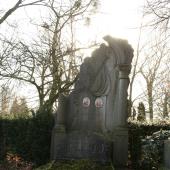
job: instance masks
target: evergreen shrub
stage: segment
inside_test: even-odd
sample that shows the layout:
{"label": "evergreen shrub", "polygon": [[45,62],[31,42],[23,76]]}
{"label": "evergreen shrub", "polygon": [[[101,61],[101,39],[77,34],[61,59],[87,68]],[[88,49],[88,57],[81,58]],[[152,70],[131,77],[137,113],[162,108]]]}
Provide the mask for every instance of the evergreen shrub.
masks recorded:
{"label": "evergreen shrub", "polygon": [[129,158],[129,162],[131,162],[132,169],[137,170],[141,169],[141,170],[145,169],[146,170],[158,169],[158,166],[162,163],[163,157],[163,143],[168,137],[170,133],[170,125],[169,123],[165,123],[161,124],[162,123],[157,124],[151,123],[141,123],[137,122],[139,123],[129,123]]}
{"label": "evergreen shrub", "polygon": [[1,149],[0,156],[1,162],[4,158],[5,160],[6,155],[10,153],[15,155],[15,154],[20,156],[21,157],[26,161],[32,162],[36,165],[40,165],[45,163],[49,161],[50,157],[51,132],[53,127],[54,120],[52,114],[45,113],[41,113],[34,117],[20,118],[21,117],[9,119],[11,118],[0,118],[0,133],[1,131],[0,145]]}

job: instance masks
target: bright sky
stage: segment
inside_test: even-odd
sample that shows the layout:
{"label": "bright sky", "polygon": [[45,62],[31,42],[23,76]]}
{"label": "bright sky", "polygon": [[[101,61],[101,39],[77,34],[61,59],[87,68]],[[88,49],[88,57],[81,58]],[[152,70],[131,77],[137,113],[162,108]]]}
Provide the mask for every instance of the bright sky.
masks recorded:
{"label": "bright sky", "polygon": [[[110,34],[111,36],[120,38],[127,39],[134,49],[136,49],[136,47],[139,35],[139,27],[141,23],[143,6],[145,0],[101,0],[101,2],[98,14],[92,17],[91,24],[89,27],[82,27],[78,30],[77,34],[80,40],[82,40],[85,44],[87,41],[87,43],[91,40],[101,40],[103,36]],[[27,34],[28,38],[34,31],[30,24],[26,23],[25,19],[37,18],[36,17],[40,18],[40,17],[36,15],[40,15],[40,14],[35,7],[35,9],[31,7],[32,8],[28,7],[25,9],[20,9],[15,12],[7,21],[11,21],[17,18],[17,20],[16,24],[17,24],[22,27],[22,32]],[[4,7],[5,8],[3,9],[8,8],[14,4],[14,0],[0,0],[0,6]],[[30,90],[28,87],[26,91],[24,88],[24,94],[30,94]],[[2,29],[7,32],[10,30],[6,30],[5,27],[1,27],[1,31],[3,30]],[[23,94],[22,89],[21,92]]]}
{"label": "bright sky", "polygon": [[[79,37],[81,37],[81,40],[85,41],[89,41],[89,36],[91,40],[95,38],[93,37],[97,37],[97,39],[99,39],[105,35],[109,34],[115,37],[123,38],[127,39],[130,43],[135,45],[138,38],[139,29],[137,29],[140,25],[141,24],[142,12],[142,7],[144,4],[145,0],[100,0],[99,13],[96,15],[92,17],[92,20],[91,24],[89,28],[80,28]],[[8,21],[17,19],[16,25],[17,24],[22,27],[22,32],[26,32],[28,34],[32,33],[33,31],[31,26],[29,22],[25,22],[26,19],[32,21],[38,18],[41,19],[41,17],[45,16],[44,14],[45,10],[39,12],[36,7],[28,7],[24,9],[23,8],[16,11],[13,15],[9,17]],[[12,0],[0,0],[0,6],[4,9],[8,9],[8,8],[13,6],[16,1]]]}
{"label": "bright sky", "polygon": [[135,46],[137,44],[137,40],[139,35],[139,29],[138,29],[141,23],[142,15],[142,7],[144,4],[144,0],[102,0],[100,6],[99,13],[93,17],[91,24],[89,28],[86,28],[86,31],[82,33],[80,30],[80,35],[82,39],[87,40],[87,37],[95,37],[95,35],[98,39],[104,36],[109,34],[115,37],[126,39],[133,45]]}

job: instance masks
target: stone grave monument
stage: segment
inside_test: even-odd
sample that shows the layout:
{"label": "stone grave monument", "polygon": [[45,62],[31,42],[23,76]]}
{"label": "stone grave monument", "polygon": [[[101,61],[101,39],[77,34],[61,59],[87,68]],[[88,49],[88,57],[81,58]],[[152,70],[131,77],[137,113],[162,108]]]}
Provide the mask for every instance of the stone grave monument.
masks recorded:
{"label": "stone grave monument", "polygon": [[128,148],[128,143],[127,114],[127,90],[129,82],[129,76],[133,54],[133,50],[126,40],[113,38],[109,36],[105,36],[104,39],[107,44],[101,44],[100,47],[93,52],[91,57],[85,59],[80,68],[80,72],[78,76],[78,80],[76,81],[74,89],[69,96],[60,95],[58,109],[55,116],[56,119],[52,134],[51,155],[51,159],[56,160],[90,159],[104,163],[112,161],[115,167],[123,167],[127,164]]}
{"label": "stone grave monument", "polygon": [[170,170],[170,138],[168,138],[168,139],[164,141],[164,165],[167,170]]}

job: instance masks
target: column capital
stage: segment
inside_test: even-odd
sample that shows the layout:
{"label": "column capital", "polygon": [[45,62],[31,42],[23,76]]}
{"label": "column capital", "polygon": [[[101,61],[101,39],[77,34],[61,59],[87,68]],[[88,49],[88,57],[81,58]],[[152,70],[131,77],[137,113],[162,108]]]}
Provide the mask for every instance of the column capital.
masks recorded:
{"label": "column capital", "polygon": [[118,65],[119,74],[119,78],[122,79],[127,79],[130,77],[128,77],[130,73],[131,67],[131,65],[125,64],[120,64],[122,65]]}

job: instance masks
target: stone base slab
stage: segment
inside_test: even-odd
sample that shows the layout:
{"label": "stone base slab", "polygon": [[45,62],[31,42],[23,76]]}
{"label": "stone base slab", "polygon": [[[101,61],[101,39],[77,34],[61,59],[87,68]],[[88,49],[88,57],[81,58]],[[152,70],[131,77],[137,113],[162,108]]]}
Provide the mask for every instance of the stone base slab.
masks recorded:
{"label": "stone base slab", "polygon": [[53,153],[50,157],[54,160],[68,160],[85,159],[89,159],[97,161],[99,161],[102,163],[106,163],[111,161],[111,159],[112,143],[105,139],[101,136],[97,134],[91,134],[85,133],[85,134],[77,132],[70,132],[72,133],[64,134],[66,133],[60,134],[62,133],[55,133],[53,137],[53,144],[52,149]]}

